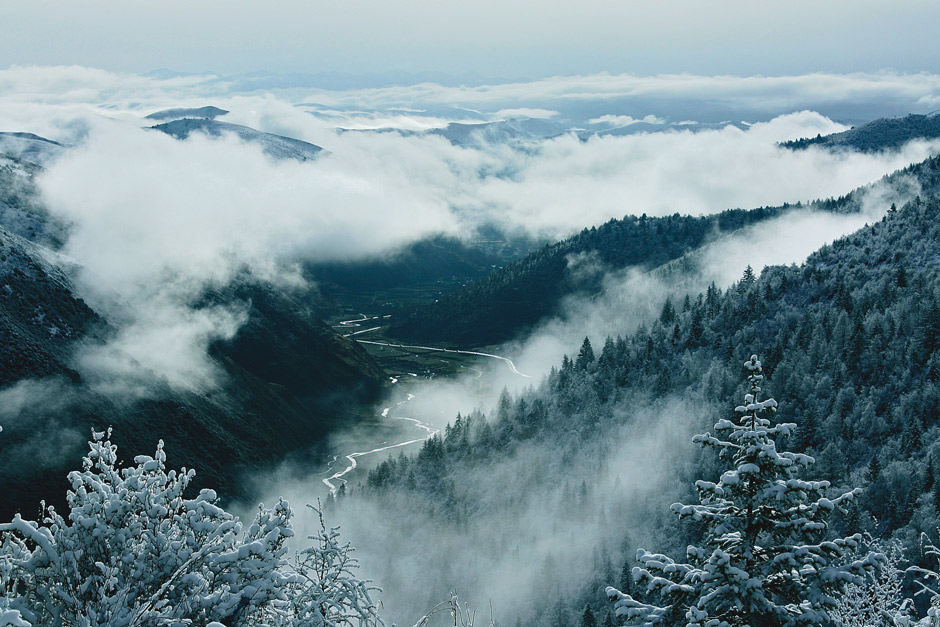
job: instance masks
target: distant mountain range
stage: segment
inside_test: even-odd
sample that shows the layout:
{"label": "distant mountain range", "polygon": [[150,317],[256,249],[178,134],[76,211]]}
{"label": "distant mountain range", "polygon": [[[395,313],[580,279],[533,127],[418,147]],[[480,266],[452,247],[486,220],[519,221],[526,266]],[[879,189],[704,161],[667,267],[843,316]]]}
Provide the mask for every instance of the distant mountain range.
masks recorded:
{"label": "distant mountain range", "polygon": [[206,119],[212,119],[228,113],[230,111],[209,105],[197,108],[174,108],[158,111],[147,115],[146,119],[162,121],[168,121],[185,118]]}
{"label": "distant mountain range", "polygon": [[183,118],[150,127],[181,140],[185,139],[194,133],[201,133],[214,138],[221,137],[225,134],[235,135],[246,142],[260,145],[265,153],[275,159],[292,159],[303,162],[315,159],[323,151],[322,147],[301,140],[274,134],[266,133],[244,126],[203,118]]}
{"label": "distant mountain range", "polygon": [[730,125],[743,129],[747,126],[742,123],[725,122],[721,123],[700,123],[696,122],[674,123],[655,123],[639,120],[613,127],[600,126],[588,129],[572,128],[567,124],[549,119],[525,118],[513,118],[489,122],[452,122],[445,127],[422,131],[402,132],[406,135],[437,135],[445,138],[453,144],[463,146],[481,143],[523,146],[530,143],[561,136],[572,133],[584,142],[594,137],[615,137],[647,133],[670,131],[691,131],[696,132],[724,128]]}

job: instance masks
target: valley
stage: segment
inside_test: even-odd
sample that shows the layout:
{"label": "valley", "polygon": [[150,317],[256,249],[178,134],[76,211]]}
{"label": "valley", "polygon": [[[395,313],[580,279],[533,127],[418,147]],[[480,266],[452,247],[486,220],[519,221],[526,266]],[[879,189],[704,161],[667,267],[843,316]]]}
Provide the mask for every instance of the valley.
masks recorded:
{"label": "valley", "polygon": [[[940,523],[940,139],[940,115],[925,112],[924,75],[907,88],[917,114],[846,122],[805,107],[710,102],[696,121],[697,97],[679,105],[616,92],[625,77],[595,76],[596,95],[575,78],[557,77],[533,108],[516,105],[531,83],[450,89],[439,85],[341,93],[307,89],[225,92],[267,80],[262,75],[220,83],[213,77],[134,78],[144,89],[92,106],[81,89],[57,95],[65,104],[1,102],[0,158],[0,625],[106,624],[307,625],[458,624],[457,599],[493,614],[490,626],[591,627],[644,623],[683,625],[690,600],[647,594],[643,582],[662,564],[664,581],[682,570],[700,574],[677,592],[699,594],[714,538],[742,571],[760,562],[742,596],[781,575],[763,560],[739,560],[738,539],[793,555],[788,591],[748,620],[702,605],[728,624],[825,624],[839,607],[806,602],[812,588],[838,597],[876,576],[886,546],[922,569],[938,567],[920,549]],[[795,503],[793,512],[768,502],[750,531],[720,535],[724,506],[776,490]],[[775,521],[786,519],[790,536],[775,536]],[[734,442],[759,441],[761,455]],[[770,488],[739,492],[750,480]]]}
{"label": "valley", "polygon": [[344,494],[348,485],[361,486],[370,471],[385,459],[389,453],[414,454],[427,439],[439,433],[443,427],[442,419],[450,419],[445,413],[430,411],[419,402],[413,403],[435,380],[462,377],[470,384],[470,394],[482,399],[492,395],[492,388],[503,380],[502,376],[493,376],[496,368],[491,361],[502,362],[513,375],[526,379],[533,378],[518,371],[510,358],[485,352],[434,347],[402,345],[388,339],[360,339],[360,336],[382,338],[382,332],[390,322],[391,315],[376,316],[360,313],[358,318],[335,321],[334,327],[345,337],[351,338],[364,346],[389,375],[390,387],[386,392],[388,406],[383,408],[373,420],[361,422],[352,433],[339,433],[336,437],[342,444],[331,443],[328,454],[331,458],[324,471],[312,473],[311,477],[329,475],[321,481],[328,489],[327,496],[335,497],[341,486]]}

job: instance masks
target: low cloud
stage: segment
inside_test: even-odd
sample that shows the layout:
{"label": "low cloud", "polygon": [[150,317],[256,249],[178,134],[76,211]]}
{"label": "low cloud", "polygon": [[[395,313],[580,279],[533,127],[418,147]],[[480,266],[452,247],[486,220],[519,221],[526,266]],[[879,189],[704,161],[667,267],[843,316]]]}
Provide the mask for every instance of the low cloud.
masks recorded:
{"label": "low cloud", "polygon": [[628,115],[619,115],[607,114],[596,118],[591,119],[587,122],[592,125],[603,124],[612,127],[617,127],[628,126],[640,122],[659,125],[667,123],[664,119],[658,117],[651,114],[647,115],[642,118],[638,119]]}
{"label": "low cloud", "polygon": [[[585,441],[574,435],[561,451],[555,441],[522,443],[510,453],[492,458],[489,463],[465,469],[453,490],[475,509],[455,512],[450,518],[431,515],[427,507],[402,494],[373,498],[345,498],[326,510],[327,525],[341,525],[343,538],[355,547],[362,573],[385,590],[381,595],[383,614],[389,623],[411,624],[456,590],[463,602],[488,615],[491,603],[495,620],[510,625],[518,618],[556,611],[549,601],[562,591],[571,592],[571,581],[588,583],[602,561],[609,562],[611,579],[598,583],[615,584],[632,547],[624,539],[646,546],[662,545],[655,534],[675,494],[684,493],[679,478],[695,453],[691,438],[710,410],[692,399],[669,398],[653,407],[640,401],[617,407],[617,423],[624,426]],[[259,494],[266,503],[284,495],[300,514],[294,524],[301,538],[314,531],[319,521],[300,507],[322,488],[317,476],[286,482],[280,472]],[[406,407],[407,414],[426,419],[420,408]],[[649,467],[671,469],[651,476]],[[602,599],[601,586],[590,591]],[[422,396],[434,383],[417,392]]]}
{"label": "low cloud", "polygon": [[120,326],[116,337],[106,347],[88,348],[77,360],[90,379],[104,383],[123,373],[137,381],[154,374],[179,387],[201,387],[215,377],[205,351],[210,341],[232,337],[245,315],[232,307],[193,308],[207,287],[223,287],[242,275],[287,286],[303,286],[296,261],[354,259],[383,253],[432,233],[454,231],[456,223],[445,201],[434,189],[413,185],[407,170],[422,167],[417,155],[380,167],[382,138],[372,143],[373,153],[354,155],[325,155],[317,163],[273,162],[256,147],[231,136],[215,140],[197,135],[183,143],[158,132],[115,123],[100,123],[86,143],[63,156],[39,181],[46,204],[72,225],[64,253],[82,265],[81,294],[97,310]]}
{"label": "low cloud", "polygon": [[[712,282],[723,290],[740,278],[748,264],[758,273],[766,266],[800,263],[822,246],[880,219],[893,204],[900,206],[920,193],[916,180],[903,180],[892,186],[879,183],[866,190],[860,198],[860,213],[838,214],[816,210],[811,207],[793,209],[778,217],[718,238],[676,262],[650,272],[643,272],[635,268],[612,271],[595,259],[590,271],[604,274],[602,294],[590,297],[572,296],[563,301],[560,315],[543,321],[511,350],[520,369],[537,376],[545,375],[549,367],[560,362],[564,354],[573,355],[586,335],[598,346],[607,336],[628,335],[642,324],[649,324],[657,318],[667,297],[677,306],[686,294],[694,296],[705,291]],[[583,273],[584,269],[579,263],[573,270]]]}
{"label": "low cloud", "polygon": [[537,108],[509,108],[499,110],[492,115],[494,119],[530,118],[537,119],[548,119],[559,115],[559,111]]}
{"label": "low cloud", "polygon": [[[48,207],[72,225],[65,252],[83,267],[82,296],[120,327],[107,352],[89,350],[80,362],[86,370],[98,364],[98,381],[137,363],[139,374],[131,385],[153,373],[175,386],[202,385],[217,378],[204,354],[208,342],[233,335],[245,314],[237,308],[194,308],[206,288],[224,287],[241,275],[303,289],[297,262],[351,260],[386,255],[434,233],[471,237],[481,225],[495,225],[509,232],[557,240],[626,214],[698,214],[838,196],[937,151],[937,143],[914,142],[897,151],[880,154],[831,153],[817,148],[798,152],[780,149],[778,141],[844,130],[844,126],[812,111],[792,113],[741,129],[732,127],[696,132],[682,130],[582,140],[570,133],[517,148],[483,139],[472,146],[457,146],[439,136],[416,133],[337,131],[341,123],[417,129],[459,119],[492,120],[495,113],[456,108],[455,99],[465,91],[450,91],[442,109],[420,104],[443,96],[437,86],[423,84],[424,95],[405,110],[358,108],[300,107],[275,95],[228,94],[215,77],[184,77],[161,80],[88,70],[91,92],[84,93],[63,68],[44,68],[34,78],[23,68],[0,71],[0,82],[15,91],[0,96],[0,122],[7,128],[36,132],[74,145],[38,181]],[[182,142],[145,128],[144,114],[166,107],[209,103],[229,109],[226,121],[313,142],[329,151],[313,162],[273,161],[259,147],[234,137],[208,138],[197,134]],[[635,77],[601,81],[588,76],[528,83],[535,95],[555,89],[566,98],[588,94],[590,85],[641,91],[677,89],[677,97],[689,97],[679,86],[689,84],[715,90],[728,83],[744,90],[749,82],[688,76],[640,80]],[[932,84],[930,76],[854,77],[855,84]],[[547,116],[558,109],[534,106],[532,112],[493,106],[492,112]],[[388,102],[376,90],[359,90],[350,100]],[[590,119],[607,124],[624,121],[607,112]],[[95,101],[112,96],[116,103],[105,107]],[[494,91],[510,93],[519,86],[503,85]]]}
{"label": "low cloud", "polygon": [[727,209],[801,202],[845,194],[890,172],[926,158],[937,150],[938,143],[914,142],[898,152],[870,155],[852,153],[836,154],[818,148],[799,152],[779,148],[777,141],[834,132],[845,128],[813,112],[785,115],[743,130],[730,126],[719,130],[662,132],[620,137],[593,137],[586,142],[568,134],[542,143],[537,154],[514,153],[506,163],[511,176],[486,178],[475,187],[476,210],[488,214],[491,220],[551,238],[564,237],[584,227],[627,215],[707,214]]}

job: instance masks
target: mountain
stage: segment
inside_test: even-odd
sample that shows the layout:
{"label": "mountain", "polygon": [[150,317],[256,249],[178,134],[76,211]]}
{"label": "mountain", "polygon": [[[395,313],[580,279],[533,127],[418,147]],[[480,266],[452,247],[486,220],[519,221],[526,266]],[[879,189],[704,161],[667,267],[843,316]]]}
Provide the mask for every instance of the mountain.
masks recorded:
{"label": "mountain", "polygon": [[540,320],[556,312],[562,298],[568,295],[597,293],[601,286],[602,271],[583,272],[575,269],[579,262],[586,260],[604,270],[615,270],[634,265],[648,270],[678,258],[713,238],[782,214],[791,206],[750,210],[731,210],[710,216],[696,217],[675,215],[662,218],[628,216],[588,229],[569,239],[549,245],[482,278],[451,294],[442,295],[437,301],[417,308],[407,319],[392,325],[387,333],[398,338],[427,342],[440,342],[463,346],[481,346],[503,342],[530,328]]}
{"label": "mountain", "polygon": [[[515,397],[504,393],[492,415],[457,416],[441,435],[429,439],[418,455],[392,457],[372,471],[365,487],[351,493],[350,512],[369,505],[390,521],[381,534],[346,525],[346,533],[357,533],[359,550],[372,556],[376,583],[388,588],[390,599],[434,597],[443,582],[484,598],[495,594],[494,606],[508,608],[507,623],[523,617],[535,624],[568,625],[588,607],[601,616],[610,609],[600,592],[606,584],[634,591],[631,575],[640,546],[680,559],[702,526],[677,520],[669,504],[698,502],[694,481],[719,476],[721,464],[691,441],[691,433],[712,432],[717,421],[730,417],[745,388],[743,363],[755,352],[764,365],[763,389],[779,403],[775,422],[796,423],[794,435],[780,438],[777,446],[816,457],[806,476],[831,482],[835,494],[859,486],[864,490],[856,503],[835,514],[829,534],[862,532],[899,542],[913,564],[922,563],[921,534],[935,534],[940,522],[940,232],[940,156],[901,171],[921,184],[921,193],[877,222],[821,248],[800,265],[766,267],[759,277],[749,271],[725,290],[714,286],[680,305],[664,294],[663,314],[630,334],[614,338],[586,338],[573,358],[565,357],[539,385]],[[456,546],[474,546],[469,564],[487,564],[487,573],[512,571],[514,586],[508,595],[469,572],[463,561],[446,560]],[[384,545],[408,557],[392,561]],[[423,539],[433,532],[438,552]],[[415,577],[400,576],[419,564]]]}
{"label": "mountain", "polygon": [[852,128],[846,131],[824,136],[818,135],[814,138],[806,138],[782,143],[781,146],[796,150],[805,149],[811,146],[816,146],[832,149],[853,150],[863,152],[872,152],[899,148],[907,142],[916,139],[935,139],[940,137],[940,114],[935,113],[928,115],[910,114],[906,116],[894,118],[882,118]]}
{"label": "mountain", "polygon": [[15,511],[34,511],[40,499],[64,494],[66,472],[77,465],[91,429],[115,428],[113,439],[126,455],[147,454],[161,438],[173,452],[174,464],[197,469],[199,486],[211,486],[228,499],[241,495],[250,474],[293,456],[316,460],[329,432],[361,422],[381,392],[387,375],[359,345],[332,332],[304,302],[306,296],[241,277],[227,288],[207,291],[193,308],[232,305],[245,312],[246,320],[231,340],[213,342],[208,352],[221,374],[213,385],[186,390],[172,387],[153,372],[138,384],[119,379],[86,378],[81,356],[113,339],[119,326],[92,308],[80,296],[73,279],[79,268],[54,251],[68,232],[56,226],[36,194],[35,181],[40,166],[8,157],[0,157],[0,388],[6,400],[0,410],[3,452],[0,458],[0,485],[4,486],[0,518],[10,519]]}
{"label": "mountain", "polygon": [[[59,247],[65,240],[67,228],[64,222],[50,215],[39,199],[39,195],[34,181],[36,175],[43,169],[30,159],[28,153],[21,157],[0,154],[0,223],[6,230],[29,240],[54,248]],[[3,147],[0,139],[0,150]]]}
{"label": "mountain", "polygon": [[275,159],[294,159],[302,162],[314,159],[322,153],[323,149],[319,146],[298,139],[262,132],[249,127],[202,118],[185,118],[149,127],[181,140],[185,139],[195,132],[201,133],[214,138],[227,134],[235,135],[244,141],[260,145],[266,154]]}
{"label": "mountain", "polygon": [[433,236],[414,243],[380,258],[363,261],[308,264],[306,268],[310,277],[320,283],[327,283],[333,290],[370,291],[409,286],[455,278],[464,279],[479,278],[489,273],[500,258],[493,254],[488,254],[475,246],[447,236]]}
{"label": "mountain", "polygon": [[584,141],[596,136],[602,137],[609,136],[619,137],[643,133],[650,133],[683,131],[700,132],[710,130],[720,130],[731,126],[746,131],[747,124],[740,122],[733,122],[729,121],[708,123],[704,122],[658,123],[639,120],[630,124],[599,130],[577,130],[578,137]]}
{"label": "mountain", "polygon": [[206,106],[198,108],[172,108],[152,113],[146,116],[146,119],[157,120],[175,120],[183,118],[212,119],[229,113],[229,111],[213,106]]}
{"label": "mountain", "polygon": [[449,123],[445,128],[429,130],[425,133],[432,135],[439,135],[456,145],[468,145],[482,142],[496,144],[517,144],[521,142],[530,142],[549,138],[564,134],[568,129],[564,126],[547,120],[531,118],[517,118],[493,122],[477,123]]}
{"label": "mountain", "polygon": [[0,226],[0,229],[0,364],[0,387],[10,386],[19,380],[61,375],[78,382],[79,376],[68,364],[73,343],[79,338],[86,335],[103,322],[74,292],[70,282],[63,271],[48,259],[55,255]]}
{"label": "mountain", "polygon": [[[842,197],[817,201],[805,207],[801,204],[759,208],[748,211],[737,209],[702,217],[672,215],[662,218],[628,216],[588,229],[567,240],[546,246],[452,293],[444,294],[435,302],[422,305],[390,327],[387,333],[400,339],[465,346],[483,346],[504,342],[531,328],[539,321],[556,313],[563,298],[570,295],[589,295],[598,293],[603,272],[582,270],[598,263],[601,271],[617,270],[630,266],[646,271],[681,258],[717,237],[791,211],[809,209],[840,213],[852,213],[862,210],[863,188]],[[909,176],[921,177],[926,166],[922,165],[910,171],[898,172],[883,179],[885,185],[903,190],[909,186]],[[893,146],[893,136],[867,131],[853,137],[866,137],[870,145]],[[922,131],[921,116],[906,116],[908,135]],[[880,120],[873,128],[893,127],[893,120]]]}
{"label": "mountain", "polygon": [[38,165],[45,165],[60,155],[64,149],[62,144],[31,133],[19,132],[0,132],[0,154]]}

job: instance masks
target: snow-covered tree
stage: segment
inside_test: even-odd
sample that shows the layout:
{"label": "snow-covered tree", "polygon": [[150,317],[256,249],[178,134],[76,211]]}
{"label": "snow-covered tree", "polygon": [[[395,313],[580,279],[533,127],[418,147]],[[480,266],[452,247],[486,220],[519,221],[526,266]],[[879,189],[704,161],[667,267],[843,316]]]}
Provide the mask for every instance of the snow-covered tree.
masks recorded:
{"label": "snow-covered tree", "polygon": [[865,537],[865,546],[884,555],[885,559],[876,572],[869,573],[863,584],[849,584],[842,595],[838,597],[836,606],[829,614],[834,627],[871,627],[879,625],[901,625],[910,623],[913,606],[910,600],[905,598],[903,590],[904,570],[901,566],[903,561],[903,551],[899,542],[895,540],[883,545],[880,541],[871,542],[870,537]]}
{"label": "snow-covered tree", "polygon": [[[916,576],[914,583],[917,588],[914,596],[926,596],[929,600],[929,607],[927,611],[927,616],[916,623],[919,627],[940,627],[940,568],[925,568],[917,566],[911,566],[908,571]],[[922,534],[921,538],[923,551],[925,556],[934,560],[940,565],[940,548],[930,541],[926,534]]]}
{"label": "snow-covered tree", "polygon": [[315,544],[297,553],[289,569],[293,576],[285,591],[287,602],[272,604],[268,622],[271,626],[296,627],[362,627],[385,626],[378,614],[378,606],[371,598],[371,592],[378,589],[370,586],[368,581],[359,579],[353,574],[359,563],[351,556],[352,546],[340,542],[338,527],[326,528],[320,509],[308,505],[317,515],[319,522],[317,535],[308,537]]}
{"label": "snow-covered tree", "polygon": [[799,475],[814,462],[808,455],[777,450],[776,439],[793,434],[795,423],[773,423],[763,414],[776,412],[777,404],[773,399],[760,400],[763,377],[760,363],[755,355],[745,363],[749,388],[736,421],[721,419],[715,426],[716,436],[709,433],[695,436],[694,441],[715,450],[732,465],[716,482],[696,481],[700,504],[694,505],[673,504],[675,514],[707,526],[703,546],[688,546],[685,563],[639,549],[633,575],[639,590],[645,589],[648,601],[640,601],[609,586],[607,593],[617,612],[632,624],[654,625],[684,623],[691,627],[820,625],[828,621],[827,612],[836,606],[836,596],[847,583],[863,584],[865,573],[881,559],[872,553],[860,559],[843,559],[863,541],[860,534],[828,540],[826,518],[836,509],[860,495],[860,488],[828,498],[829,482],[804,480]]}
{"label": "snow-covered tree", "polygon": [[260,506],[254,521],[246,529],[238,519],[217,505],[216,493],[205,489],[192,499],[185,494],[195,472],[167,470],[162,441],[153,457],[137,456],[133,467],[118,468],[117,448],[109,440],[110,433],[94,433],[82,470],[70,473],[66,516],[47,506],[41,524],[16,516],[12,522],[0,524],[0,626],[109,626],[205,625],[215,627],[268,624],[299,626],[380,625],[366,583],[350,576],[350,546],[339,544],[337,529],[326,531],[322,524],[317,544],[301,552],[293,566],[285,559],[287,540],[293,536],[290,506],[283,499],[271,510]]}

